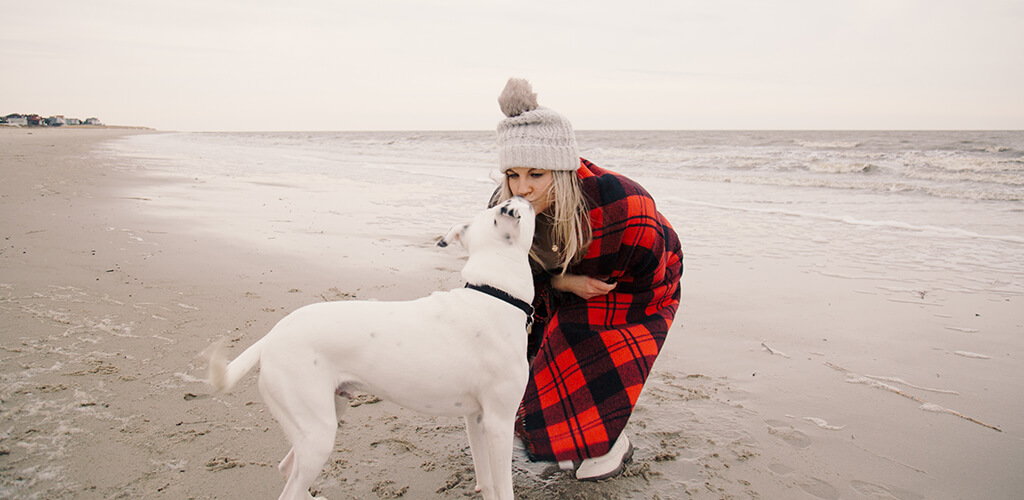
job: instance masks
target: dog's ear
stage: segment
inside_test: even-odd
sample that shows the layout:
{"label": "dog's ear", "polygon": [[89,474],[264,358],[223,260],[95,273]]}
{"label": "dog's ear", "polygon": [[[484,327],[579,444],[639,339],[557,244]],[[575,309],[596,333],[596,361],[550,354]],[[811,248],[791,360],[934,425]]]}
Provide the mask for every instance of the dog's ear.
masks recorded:
{"label": "dog's ear", "polygon": [[468,227],[468,224],[458,224],[454,226],[444,235],[437,241],[437,246],[442,247],[446,247],[454,241],[461,241],[463,235]]}

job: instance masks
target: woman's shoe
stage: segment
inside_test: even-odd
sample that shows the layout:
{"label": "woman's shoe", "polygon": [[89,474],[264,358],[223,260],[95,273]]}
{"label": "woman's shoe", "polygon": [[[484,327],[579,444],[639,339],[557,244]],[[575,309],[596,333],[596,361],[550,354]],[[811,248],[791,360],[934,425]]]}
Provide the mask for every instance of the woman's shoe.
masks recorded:
{"label": "woman's shoe", "polygon": [[575,473],[576,479],[582,481],[598,481],[610,478],[621,474],[625,468],[624,464],[632,458],[633,448],[626,435],[621,435],[607,454],[603,456],[583,460]]}

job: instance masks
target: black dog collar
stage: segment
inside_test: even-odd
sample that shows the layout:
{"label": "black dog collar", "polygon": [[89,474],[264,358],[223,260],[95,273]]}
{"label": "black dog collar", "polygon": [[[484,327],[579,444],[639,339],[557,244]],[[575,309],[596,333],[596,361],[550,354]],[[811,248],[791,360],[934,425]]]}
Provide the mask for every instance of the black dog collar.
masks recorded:
{"label": "black dog collar", "polygon": [[529,330],[533,320],[534,309],[532,305],[522,300],[515,297],[504,291],[488,285],[479,285],[466,283],[465,287],[482,292],[505,302],[516,307],[526,313],[527,317],[527,330]]}

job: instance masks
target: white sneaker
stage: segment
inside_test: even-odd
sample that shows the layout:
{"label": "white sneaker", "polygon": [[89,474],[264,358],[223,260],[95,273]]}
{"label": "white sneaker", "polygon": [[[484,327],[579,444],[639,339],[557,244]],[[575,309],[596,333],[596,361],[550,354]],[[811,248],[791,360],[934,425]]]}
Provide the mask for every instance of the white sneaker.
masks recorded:
{"label": "white sneaker", "polygon": [[621,474],[625,468],[624,464],[632,458],[633,448],[626,435],[621,435],[607,454],[603,456],[583,460],[576,470],[576,479],[582,481],[598,481],[610,478]]}

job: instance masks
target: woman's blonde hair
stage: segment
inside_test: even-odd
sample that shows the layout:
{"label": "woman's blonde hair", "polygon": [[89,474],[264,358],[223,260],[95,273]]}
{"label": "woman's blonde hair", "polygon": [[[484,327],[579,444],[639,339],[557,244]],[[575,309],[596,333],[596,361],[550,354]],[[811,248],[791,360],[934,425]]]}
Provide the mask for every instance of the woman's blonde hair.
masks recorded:
{"label": "woman's blonde hair", "polygon": [[[552,232],[551,237],[552,249],[558,256],[562,274],[565,274],[569,266],[577,263],[583,259],[591,241],[592,235],[588,204],[583,194],[580,181],[575,171],[551,170],[553,178],[550,188],[552,204],[544,214],[538,214],[538,217],[548,217],[551,222]],[[506,176],[501,185],[499,202],[513,197]],[[544,264],[532,249],[530,257],[542,265]]]}

